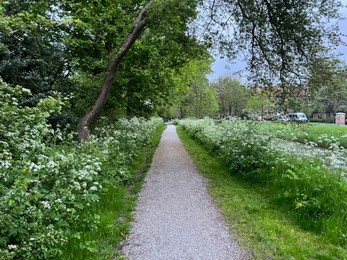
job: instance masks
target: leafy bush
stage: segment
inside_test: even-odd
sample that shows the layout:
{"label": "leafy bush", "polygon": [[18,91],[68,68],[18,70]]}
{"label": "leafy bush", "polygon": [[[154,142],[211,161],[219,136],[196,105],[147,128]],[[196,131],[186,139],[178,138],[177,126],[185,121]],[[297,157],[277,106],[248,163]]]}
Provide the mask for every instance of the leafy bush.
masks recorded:
{"label": "leafy bush", "polygon": [[[107,186],[114,185],[131,180],[129,169],[140,148],[146,146],[154,130],[162,123],[161,119],[152,119],[147,121],[143,119],[120,120],[116,126],[105,127],[98,129],[90,142],[84,145],[77,142],[74,135],[59,129],[53,130],[46,122],[51,113],[60,111],[63,103],[59,98],[48,97],[40,101],[37,106],[29,108],[18,105],[18,99],[24,95],[30,95],[30,91],[20,87],[12,88],[0,80],[0,121],[0,156],[1,160],[0,169],[0,259],[44,259],[57,258],[61,253],[61,248],[70,239],[80,239],[77,231],[80,226],[88,226],[89,230],[97,227],[99,216],[87,210],[92,205],[98,203],[100,194],[105,192]],[[90,241],[81,242],[81,246],[88,247],[91,251],[96,249],[89,246]]]}
{"label": "leafy bush", "polygon": [[272,152],[270,145],[271,136],[262,133],[257,123],[250,123],[246,124],[238,119],[230,119],[221,121],[217,125],[212,119],[206,119],[202,120],[182,120],[179,122],[191,136],[197,139],[207,147],[210,151],[218,154],[225,158],[231,169],[245,176],[263,167],[272,163],[275,155]]}
{"label": "leafy bush", "polygon": [[250,181],[266,184],[273,199],[280,207],[285,208],[296,219],[298,224],[305,229],[322,234],[335,243],[346,245],[347,219],[347,183],[338,172],[331,172],[319,159],[301,156],[299,151],[296,155],[289,155],[283,152],[276,142],[271,132],[265,131],[261,124],[245,123],[238,120],[226,120],[215,125],[211,119],[197,120],[186,120],[178,121],[180,125],[191,135],[209,148],[214,147],[213,151],[218,151],[218,155],[224,158],[234,174],[238,174]]}

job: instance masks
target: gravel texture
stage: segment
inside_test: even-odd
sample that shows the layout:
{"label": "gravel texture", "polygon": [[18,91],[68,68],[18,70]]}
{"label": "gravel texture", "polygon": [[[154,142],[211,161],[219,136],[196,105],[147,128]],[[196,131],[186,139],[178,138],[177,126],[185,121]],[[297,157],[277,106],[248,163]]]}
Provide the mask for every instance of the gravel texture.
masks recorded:
{"label": "gravel texture", "polygon": [[135,214],[135,220],[128,239],[124,242],[122,251],[128,259],[150,260],[163,259],[167,260],[172,259],[206,259],[210,260],[227,259],[250,259],[249,254],[238,246],[232,239],[223,218],[208,194],[205,181],[197,171],[192,161],[183,147],[177,135],[175,126],[169,125],[164,132],[158,148],[154,156],[152,165],[146,177],[142,190],[139,195],[138,204]]}

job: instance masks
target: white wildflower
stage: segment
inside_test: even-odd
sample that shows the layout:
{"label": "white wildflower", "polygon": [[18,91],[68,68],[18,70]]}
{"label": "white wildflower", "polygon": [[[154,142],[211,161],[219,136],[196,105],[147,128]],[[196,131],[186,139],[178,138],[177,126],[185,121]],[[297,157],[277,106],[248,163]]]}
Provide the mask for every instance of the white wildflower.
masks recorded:
{"label": "white wildflower", "polygon": [[51,206],[50,205],[49,201],[42,201],[41,203],[43,204],[44,208],[49,209],[50,209]]}
{"label": "white wildflower", "polygon": [[54,168],[56,165],[57,164],[53,161],[51,160],[47,163],[47,167],[52,168]]}
{"label": "white wildflower", "polygon": [[2,161],[1,162],[1,167],[7,169],[9,169],[11,167],[11,163],[9,161],[5,160],[4,160]]}
{"label": "white wildflower", "polygon": [[13,250],[17,248],[19,246],[11,244],[9,245],[8,246],[9,250],[12,250],[13,248]]}
{"label": "white wildflower", "polygon": [[89,190],[93,191],[97,191],[99,189],[95,186],[93,186],[89,188],[91,189]]}

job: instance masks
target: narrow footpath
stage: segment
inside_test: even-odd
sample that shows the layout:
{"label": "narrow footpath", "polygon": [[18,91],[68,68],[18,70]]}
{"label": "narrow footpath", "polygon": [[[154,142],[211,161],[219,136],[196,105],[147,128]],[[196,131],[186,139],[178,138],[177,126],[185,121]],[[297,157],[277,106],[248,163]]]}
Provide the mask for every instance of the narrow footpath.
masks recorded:
{"label": "narrow footpath", "polygon": [[177,135],[175,126],[169,124],[163,135],[153,159],[152,165],[146,177],[142,190],[139,195],[138,204],[135,214],[135,219],[128,240],[124,242],[123,252],[129,260],[164,260],[178,259],[187,260],[197,259],[201,260],[238,259],[249,259],[249,254],[238,246],[232,239],[222,216],[210,198],[206,186],[206,182],[197,171],[192,161],[183,147]]}

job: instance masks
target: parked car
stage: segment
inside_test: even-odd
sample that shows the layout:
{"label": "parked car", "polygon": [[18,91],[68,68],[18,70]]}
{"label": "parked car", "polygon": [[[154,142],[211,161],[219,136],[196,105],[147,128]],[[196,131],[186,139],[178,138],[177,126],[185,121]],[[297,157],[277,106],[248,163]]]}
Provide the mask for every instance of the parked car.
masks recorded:
{"label": "parked car", "polygon": [[288,115],[291,122],[295,122],[304,123],[308,121],[308,119],[304,113],[300,112],[297,112],[293,113],[289,113]]}
{"label": "parked car", "polygon": [[278,116],[277,119],[278,122],[290,122],[290,121],[289,117],[285,116]]}

